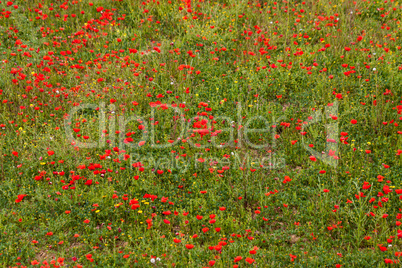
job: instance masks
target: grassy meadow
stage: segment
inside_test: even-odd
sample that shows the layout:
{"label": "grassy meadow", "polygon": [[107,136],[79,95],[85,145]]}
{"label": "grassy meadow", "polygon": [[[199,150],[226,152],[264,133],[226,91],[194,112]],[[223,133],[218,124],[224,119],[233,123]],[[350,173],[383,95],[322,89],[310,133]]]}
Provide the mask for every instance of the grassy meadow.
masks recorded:
{"label": "grassy meadow", "polygon": [[401,267],[402,245],[402,48],[402,2],[395,0],[277,0],[72,0],[0,0],[0,267],[345,267]]}

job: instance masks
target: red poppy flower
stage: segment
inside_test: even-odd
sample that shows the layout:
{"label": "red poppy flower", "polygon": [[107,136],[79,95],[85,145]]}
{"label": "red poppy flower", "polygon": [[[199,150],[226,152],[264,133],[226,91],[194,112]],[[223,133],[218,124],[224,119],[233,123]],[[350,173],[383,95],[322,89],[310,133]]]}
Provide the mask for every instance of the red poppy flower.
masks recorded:
{"label": "red poppy flower", "polygon": [[236,258],[235,256],[234,262],[238,262],[243,259],[241,256],[237,256]]}
{"label": "red poppy flower", "polygon": [[251,258],[248,257],[244,260],[250,264],[253,264],[251,263],[255,262],[255,260]]}

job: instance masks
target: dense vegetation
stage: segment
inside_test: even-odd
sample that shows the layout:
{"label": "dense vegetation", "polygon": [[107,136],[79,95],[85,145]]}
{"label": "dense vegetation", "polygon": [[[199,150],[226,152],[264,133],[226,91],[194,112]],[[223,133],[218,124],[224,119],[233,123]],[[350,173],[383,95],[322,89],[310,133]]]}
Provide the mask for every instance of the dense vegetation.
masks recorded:
{"label": "dense vegetation", "polygon": [[298,267],[400,267],[402,225],[402,114],[401,3],[393,0],[286,1],[256,0],[143,0],[60,1],[56,0],[1,0],[0,8],[0,263],[4,267]]}

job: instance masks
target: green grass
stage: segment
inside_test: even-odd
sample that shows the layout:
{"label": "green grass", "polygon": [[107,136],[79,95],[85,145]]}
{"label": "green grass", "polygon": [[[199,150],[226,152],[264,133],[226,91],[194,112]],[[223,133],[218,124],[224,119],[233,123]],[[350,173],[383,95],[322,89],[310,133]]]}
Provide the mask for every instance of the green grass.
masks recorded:
{"label": "green grass", "polygon": [[0,264],[4,267],[66,266],[71,267],[211,267],[377,267],[398,267],[401,253],[402,146],[401,127],[402,114],[401,6],[397,1],[205,1],[152,0],[144,1],[48,1],[17,1],[0,3],[0,208]]}

